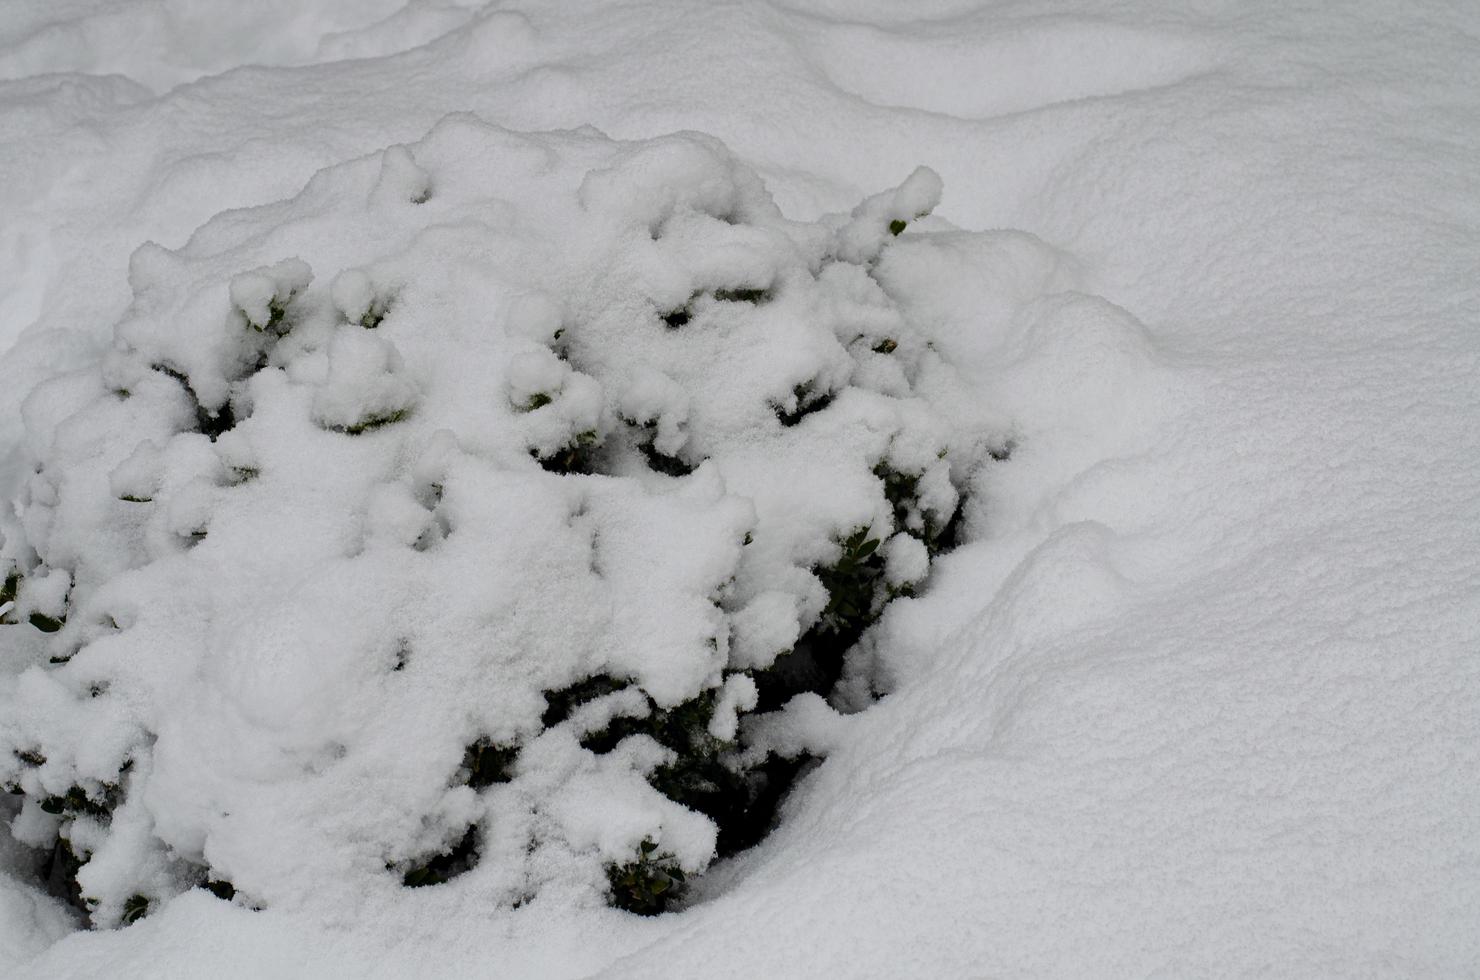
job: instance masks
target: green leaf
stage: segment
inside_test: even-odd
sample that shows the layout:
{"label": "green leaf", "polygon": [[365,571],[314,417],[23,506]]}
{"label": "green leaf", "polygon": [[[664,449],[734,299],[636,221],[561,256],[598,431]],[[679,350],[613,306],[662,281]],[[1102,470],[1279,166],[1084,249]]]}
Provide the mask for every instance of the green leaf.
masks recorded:
{"label": "green leaf", "polygon": [[123,906],[123,923],[132,924],[142,918],[149,912],[149,899],[142,895],[136,894],[127,899]]}

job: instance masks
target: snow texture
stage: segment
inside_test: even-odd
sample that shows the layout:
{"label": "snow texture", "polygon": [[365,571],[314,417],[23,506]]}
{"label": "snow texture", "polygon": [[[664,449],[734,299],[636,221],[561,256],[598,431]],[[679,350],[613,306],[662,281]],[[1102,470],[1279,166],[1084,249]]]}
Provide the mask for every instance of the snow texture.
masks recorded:
{"label": "snow texture", "polygon": [[[0,729],[4,742],[45,737],[0,766],[36,796],[124,791],[110,819],[70,818],[102,925],[120,925],[130,895],[150,895],[148,915],[124,928],[89,931],[29,873],[61,818],[15,796],[0,801],[0,973],[20,977],[265,977],[462,976],[1469,975],[1480,971],[1480,451],[1474,271],[1480,261],[1480,16],[1464,5],[1265,3],[1232,7],[969,0],[725,4],[47,2],[22,0],[0,22],[0,537],[26,573],[0,624]],[[820,754],[760,846],[706,868],[684,910],[648,921],[602,906],[600,866],[653,835],[689,869],[708,865],[714,828],[643,782],[662,751],[639,738],[593,757],[574,734],[638,706],[603,699],[534,738],[546,691],[604,666],[632,675],[661,704],[715,689],[714,738],[743,733],[754,696],[737,668],[765,668],[824,613],[814,569],[852,527],[939,522],[965,490],[964,545],[924,567],[908,533],[884,543],[888,584],[911,588],[860,641],[831,700],[807,695],[750,726],[748,751]],[[472,823],[488,827],[478,868],[438,888],[405,889],[387,870],[448,846]],[[528,737],[511,783],[449,787],[469,741]],[[610,475],[560,477],[539,467],[588,435]],[[914,475],[918,504],[896,519],[871,467]],[[207,864],[235,881],[234,901],[186,885]],[[651,450],[689,475],[651,473],[641,447]]]}

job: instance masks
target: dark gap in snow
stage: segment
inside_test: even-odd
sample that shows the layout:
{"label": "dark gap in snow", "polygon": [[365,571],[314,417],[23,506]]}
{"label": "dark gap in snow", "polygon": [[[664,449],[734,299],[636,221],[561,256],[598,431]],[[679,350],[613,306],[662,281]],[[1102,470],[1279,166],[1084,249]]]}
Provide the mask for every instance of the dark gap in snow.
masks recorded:
{"label": "dark gap in snow", "polygon": [[638,443],[638,447],[650,468],[655,471],[671,477],[683,477],[691,474],[695,468],[677,457],[665,455],[657,450],[651,440]]}
{"label": "dark gap in snow", "polygon": [[405,887],[423,887],[443,884],[471,870],[476,866],[479,856],[477,844],[477,824],[471,824],[460,840],[451,850],[434,855],[422,862],[414,863],[403,873],[402,882]]}
{"label": "dark gap in snow", "polygon": [[[580,746],[600,756],[610,752],[629,736],[645,735],[674,752],[674,760],[650,773],[647,781],[664,796],[711,818],[717,826],[717,853],[725,857],[758,843],[772,827],[776,810],[801,761],[771,758],[756,766],[742,767],[737,760],[734,744],[715,737],[709,730],[717,706],[718,689],[709,689],[692,699],[665,710],[647,697],[644,714],[615,716],[603,728],[580,735]],[[560,690],[545,693],[548,706],[541,720],[546,728],[565,722],[578,707],[627,689],[632,684],[599,673]],[[645,871],[611,868],[609,874],[620,873],[625,881],[631,872],[639,876],[625,887],[638,887]],[[677,895],[668,894],[658,906]]]}
{"label": "dark gap in snow", "polygon": [[[11,569],[0,583],[0,609],[15,601],[18,595],[20,580],[19,570]],[[0,613],[0,624],[7,624],[14,621],[10,616],[11,609]]]}
{"label": "dark gap in snow", "polygon": [[36,874],[48,894],[64,902],[73,909],[86,914],[91,912],[91,908],[84,898],[76,877],[85,862],[73,850],[70,843],[65,837],[58,836],[51,849],[38,862]]}
{"label": "dark gap in snow", "polygon": [[687,885],[687,878],[673,855],[657,851],[657,843],[649,838],[640,842],[636,859],[626,864],[608,866],[607,875],[613,906],[641,915],[651,916],[663,913],[670,902],[681,895]]}
{"label": "dark gap in snow", "polygon": [[830,391],[816,391],[814,382],[808,381],[794,387],[789,409],[785,404],[772,405],[778,419],[784,427],[792,427],[798,424],[807,416],[826,409],[830,406],[835,397],[835,393]]}
{"label": "dark gap in snow", "polygon": [[157,362],[150,365],[151,369],[177,381],[191,401],[196,421],[196,430],[208,436],[211,441],[215,441],[221,434],[233,428],[237,422],[230,400],[214,411],[207,410],[200,402],[185,373],[163,362]]}
{"label": "dark gap in snow", "polygon": [[593,430],[587,430],[575,434],[570,443],[547,455],[540,455],[537,450],[531,448],[530,453],[546,471],[563,475],[588,475],[594,472],[594,458],[600,446],[598,434]]}
{"label": "dark gap in snow", "polygon": [[619,680],[606,674],[596,674],[561,689],[545,692],[547,707],[541,717],[541,724],[547,729],[568,719],[572,711],[581,705],[628,687],[628,682]]}
{"label": "dark gap in snow", "polygon": [[[734,287],[713,289],[709,294],[716,302],[737,303],[759,305],[769,302],[774,298],[771,289],[744,285]],[[706,294],[702,291],[694,293],[684,306],[658,314],[660,318],[669,329],[677,329],[690,323],[694,314],[694,303]]]}
{"label": "dark gap in snow", "polygon": [[[79,819],[94,821],[106,826],[111,822],[113,812],[124,800],[124,777],[133,769],[133,760],[125,760],[119,770],[117,780],[108,782],[86,781],[87,785],[75,784],[62,793],[50,795],[34,800],[41,811],[60,819],[52,843],[34,866],[35,880],[46,892],[89,917],[97,908],[96,900],[84,896],[76,875],[91,857],[91,853],[75,851],[70,840],[72,825]],[[45,757],[37,750],[15,753],[19,760],[30,767],[45,764]],[[13,795],[26,795],[20,785],[8,784],[3,788]]]}
{"label": "dark gap in snow", "polygon": [[230,901],[235,897],[236,891],[233,884],[228,881],[214,878],[208,874],[207,879],[199,886],[226,902]]}
{"label": "dark gap in snow", "polygon": [[966,498],[963,494],[947,522],[933,541],[927,544],[932,548],[932,557],[947,553],[955,549],[959,543],[959,536],[963,521]]}
{"label": "dark gap in snow", "polygon": [[39,612],[32,612],[28,619],[29,624],[36,629],[44,633],[56,633],[65,625],[65,617],[52,617]]}
{"label": "dark gap in snow", "polygon": [[487,738],[480,738],[465,749],[464,758],[459,773],[459,782],[475,789],[480,789],[494,784],[507,782],[512,779],[512,768],[519,751],[517,746],[496,744]]}
{"label": "dark gap in snow", "polygon": [[140,894],[134,894],[124,901],[122,909],[122,921],[124,925],[130,925],[147,916],[151,908],[151,903],[147,896]]}
{"label": "dark gap in snow", "polygon": [[839,543],[840,556],[833,564],[813,568],[830,597],[818,621],[797,643],[791,651],[778,657],[770,669],[753,674],[759,695],[758,712],[777,710],[793,697],[804,692],[826,696],[841,678],[845,655],[877,617],[881,604],[876,602],[877,587],[883,575],[884,561],[878,550],[882,540],[866,527],[857,528]]}

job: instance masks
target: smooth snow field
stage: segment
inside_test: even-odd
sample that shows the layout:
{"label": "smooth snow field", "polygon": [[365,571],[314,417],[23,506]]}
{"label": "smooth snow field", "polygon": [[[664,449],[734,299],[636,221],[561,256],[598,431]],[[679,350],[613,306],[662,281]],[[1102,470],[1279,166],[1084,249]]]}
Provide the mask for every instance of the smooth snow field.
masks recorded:
{"label": "smooth snow field", "polygon": [[[21,583],[0,602],[0,976],[7,978],[1480,976],[1480,3],[1031,0],[303,0],[0,0],[0,571]],[[644,734],[595,755],[590,733],[706,698],[705,735],[749,765],[810,754],[764,839],[728,855],[721,826],[648,784],[672,753]],[[815,572],[866,537],[877,552],[871,622],[830,690],[772,704],[758,677],[839,613]],[[653,851],[689,882],[673,911],[645,917],[607,906],[605,868]],[[464,839],[478,841],[476,866],[432,888],[401,877]],[[553,715],[542,697],[602,671],[632,684]],[[472,743],[519,746],[517,760],[484,784],[458,762]],[[70,904],[41,867],[60,838],[85,855]],[[882,472],[909,476],[909,506],[881,497]]]}

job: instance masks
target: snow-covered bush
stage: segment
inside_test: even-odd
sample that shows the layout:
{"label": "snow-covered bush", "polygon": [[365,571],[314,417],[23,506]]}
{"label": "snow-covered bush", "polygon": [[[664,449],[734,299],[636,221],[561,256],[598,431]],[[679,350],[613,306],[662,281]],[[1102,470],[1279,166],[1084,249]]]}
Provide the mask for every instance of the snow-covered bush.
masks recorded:
{"label": "snow-covered bush", "polygon": [[716,858],[758,841],[810,748],[787,712],[860,709],[872,694],[868,666],[848,653],[889,602],[921,587],[935,555],[963,534],[963,497],[1004,440],[961,413],[972,394],[932,345],[929,318],[885,286],[890,253],[903,248],[969,265],[972,236],[956,232],[898,235],[938,203],[940,181],[926,169],[847,214],[805,224],[783,218],[754,174],[697,134],[621,144],[589,131],[526,137],[453,116],[422,141],[320,172],[294,201],[218,216],[176,252],[146,244],[132,258],[134,300],[101,364],[42,383],[24,405],[34,475],[0,516],[0,650],[17,668],[0,689],[0,782],[16,794],[10,833],[45,854],[45,877],[104,927],[132,921],[193,886],[253,906],[347,902],[378,891],[451,882],[471,900],[513,906],[558,895],[655,913]]}

